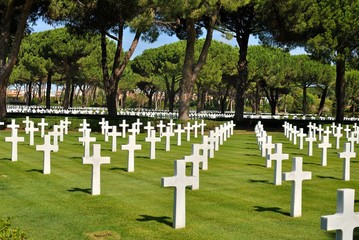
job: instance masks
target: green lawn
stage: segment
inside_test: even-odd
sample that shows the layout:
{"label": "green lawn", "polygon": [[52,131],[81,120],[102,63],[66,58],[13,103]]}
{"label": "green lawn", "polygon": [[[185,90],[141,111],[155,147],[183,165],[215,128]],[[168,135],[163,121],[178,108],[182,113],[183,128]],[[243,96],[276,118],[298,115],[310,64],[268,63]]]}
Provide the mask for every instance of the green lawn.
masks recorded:
{"label": "green lawn", "polygon": [[[102,156],[111,156],[111,164],[101,165],[101,196],[91,196],[91,166],[82,164],[83,147],[77,140],[81,133],[71,132],[59,146],[59,152],[52,154],[51,175],[42,175],[43,152],[35,152],[35,146],[28,146],[28,135],[25,139],[26,143],[20,143],[18,162],[10,162],[10,143],[3,142],[4,137],[10,135],[9,131],[0,131],[1,146],[0,151],[0,218],[13,217],[12,224],[20,228],[31,239],[182,239],[242,239],[334,239],[335,233],[320,230],[320,216],[334,214],[336,210],[336,190],[340,188],[357,188],[359,181],[359,160],[353,160],[351,166],[351,182],[342,181],[342,160],[337,157],[337,150],[331,148],[328,153],[328,167],[320,167],[320,149],[315,148],[313,157],[306,157],[307,148],[300,150],[288,142],[282,133],[270,133],[273,137],[273,143],[282,142],[284,152],[294,156],[303,156],[304,163],[303,170],[313,172],[313,180],[303,181],[303,216],[299,218],[289,217],[290,206],[291,182],[283,182],[282,186],[273,185],[273,167],[269,169],[265,168],[265,159],[260,156],[254,132],[238,130],[215,154],[215,158],[209,160],[209,171],[200,171],[200,189],[196,191],[186,190],[186,229],[172,229],[173,188],[163,188],[160,184],[162,177],[173,176],[173,161],[191,153],[191,145],[183,139],[183,146],[175,146],[176,137],[172,138],[171,152],[164,152],[165,142],[157,143],[156,160],[149,160],[149,143],[144,142],[144,133],[138,137],[138,143],[142,144],[142,150],[135,153],[135,173],[127,173],[127,152],[119,150],[116,154],[111,152],[111,142],[103,142],[103,137],[98,134],[92,134],[102,146]],[[291,170],[291,160],[283,162],[283,170],[287,172]],[[127,141],[119,137],[118,148]],[[42,144],[42,141],[37,133],[36,144]],[[359,239],[358,231],[355,239]],[[192,141],[200,142],[199,138]],[[359,199],[358,191],[355,198]]]}

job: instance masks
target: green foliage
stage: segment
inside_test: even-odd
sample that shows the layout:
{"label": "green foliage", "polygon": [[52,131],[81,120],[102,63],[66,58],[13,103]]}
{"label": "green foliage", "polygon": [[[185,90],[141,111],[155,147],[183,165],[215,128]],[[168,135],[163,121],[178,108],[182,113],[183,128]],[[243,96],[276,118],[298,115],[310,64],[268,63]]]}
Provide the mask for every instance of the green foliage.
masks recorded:
{"label": "green foliage", "polygon": [[6,220],[0,219],[0,240],[9,240],[7,239],[15,240],[23,240],[27,239],[24,233],[18,228],[16,228],[12,227],[11,220],[9,217],[5,219]]}

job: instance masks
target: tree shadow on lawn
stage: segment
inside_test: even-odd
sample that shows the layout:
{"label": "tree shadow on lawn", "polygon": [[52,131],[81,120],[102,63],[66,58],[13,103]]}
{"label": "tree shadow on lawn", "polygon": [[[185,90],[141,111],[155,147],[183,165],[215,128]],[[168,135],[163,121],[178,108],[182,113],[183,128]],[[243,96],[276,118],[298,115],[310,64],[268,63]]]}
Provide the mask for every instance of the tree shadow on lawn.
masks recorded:
{"label": "tree shadow on lawn", "polygon": [[116,170],[120,170],[126,172],[127,172],[127,168],[124,168],[115,167],[108,169],[114,171]]}
{"label": "tree shadow on lawn", "polygon": [[253,183],[260,183],[271,184],[272,185],[272,183],[271,183],[267,180],[259,180],[249,179],[248,182]]}
{"label": "tree shadow on lawn", "polygon": [[91,189],[89,188],[79,188],[75,187],[69,190],[66,191],[71,192],[81,192],[89,194],[91,194]]}
{"label": "tree shadow on lawn", "polygon": [[253,166],[264,167],[265,169],[265,165],[257,164],[246,164],[249,166]]}
{"label": "tree shadow on lawn", "polygon": [[26,171],[27,172],[36,172],[43,173],[43,170],[41,169],[31,169]]}
{"label": "tree shadow on lawn", "polygon": [[169,221],[166,219],[171,219],[170,217],[166,216],[158,217],[147,215],[141,215],[139,216],[143,218],[137,218],[136,220],[141,222],[154,221],[165,224],[166,225],[171,226],[172,228],[173,223]]}
{"label": "tree shadow on lawn", "polygon": [[343,179],[335,177],[329,176],[325,176],[319,175],[316,177],[323,179],[327,179],[340,180],[340,181],[343,180]]}
{"label": "tree shadow on lawn", "polygon": [[278,207],[268,207],[258,206],[254,206],[255,210],[255,211],[260,212],[273,212],[281,214],[286,216],[290,216],[290,213],[282,211],[282,209]]}

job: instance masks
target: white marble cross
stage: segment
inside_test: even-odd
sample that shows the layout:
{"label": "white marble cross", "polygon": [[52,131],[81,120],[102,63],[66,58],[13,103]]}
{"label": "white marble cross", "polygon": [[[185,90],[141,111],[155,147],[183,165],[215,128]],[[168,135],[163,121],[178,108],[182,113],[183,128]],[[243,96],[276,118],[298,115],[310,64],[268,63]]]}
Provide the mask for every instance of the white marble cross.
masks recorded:
{"label": "white marble cross", "polygon": [[112,131],[110,132],[108,132],[108,136],[111,137],[112,137],[112,152],[117,152],[117,137],[120,137],[121,136],[121,132],[117,132],[117,126],[112,126]]}
{"label": "white marble cross", "polygon": [[44,153],[43,172],[43,174],[50,174],[51,170],[51,157],[50,153],[53,151],[54,152],[58,152],[59,148],[59,146],[57,145],[52,145],[51,142],[51,136],[49,135],[45,135],[44,138],[44,144],[42,145],[36,145],[36,151],[43,151]]}
{"label": "white marble cross", "polygon": [[185,130],[181,128],[181,124],[177,124],[177,129],[173,130],[175,131],[173,132],[177,134],[177,146],[181,146],[182,133],[186,132],[185,131]]}
{"label": "white marble cross", "polygon": [[208,142],[211,147],[209,149],[209,158],[214,158],[214,154],[216,138],[214,135],[214,131],[212,130],[210,130],[208,138]]}
{"label": "white marble cross", "polygon": [[350,127],[348,126],[350,125],[346,125],[346,128],[344,130],[346,134],[346,138],[348,139],[349,138],[349,134],[351,131]]}
{"label": "white marble cross", "polygon": [[123,123],[118,125],[122,128],[122,138],[126,138],[126,128],[129,127],[129,124],[127,124],[125,119],[123,119],[122,122]]}
{"label": "white marble cross", "polygon": [[160,142],[161,140],[161,138],[160,137],[156,137],[156,131],[153,129],[152,131],[151,129],[150,136],[145,138],[146,143],[147,142],[150,142],[150,159],[155,159],[156,157],[155,152],[156,154],[156,142]]}
{"label": "white marble cross", "polygon": [[170,127],[170,131],[173,132],[173,127],[176,125],[173,121],[173,119],[170,119],[169,123],[167,123],[167,127],[168,125]]}
{"label": "white marble cross", "polygon": [[188,156],[185,156],[184,159],[187,163],[188,162],[192,164],[191,172],[191,176],[193,176],[197,177],[197,181],[194,183],[193,184],[191,188],[193,190],[198,190],[199,188],[199,174],[200,164],[205,160],[203,155],[200,154],[199,145],[200,144],[192,144],[192,154]]}
{"label": "white marble cross", "polygon": [[101,125],[101,134],[104,135],[105,133],[105,128],[104,127],[107,121],[106,122],[105,118],[101,118],[101,122],[100,120],[99,125]]}
{"label": "white marble cross", "polygon": [[11,133],[11,137],[5,137],[5,142],[11,142],[12,144],[12,156],[11,161],[17,161],[18,159],[18,142],[24,142],[24,137],[18,137],[18,130],[17,128],[13,128]]}
{"label": "white marble cross", "polygon": [[329,139],[331,133],[332,133],[329,128],[329,126],[327,126],[325,131],[323,133],[327,136],[328,136]]}
{"label": "white marble cross", "polygon": [[170,128],[168,125],[166,128],[166,131],[162,133],[162,137],[163,135],[166,139],[165,144],[165,151],[170,151],[170,138],[175,135],[174,134],[173,131],[172,133]]}
{"label": "white marble cross", "polygon": [[347,139],[350,143],[352,153],[353,152],[355,152],[354,147],[355,145],[354,144],[356,140],[356,137],[354,132],[351,132],[350,135],[351,136]]}
{"label": "white marble cross", "polygon": [[187,124],[184,128],[185,132],[186,130],[187,136],[186,140],[189,141],[190,141],[190,133],[192,129],[190,122],[187,122]]}
{"label": "white marble cross", "polygon": [[318,141],[322,141],[322,134],[324,130],[325,129],[323,129],[321,124],[319,124],[318,128],[317,126],[318,136]]}
{"label": "white marble cross", "polygon": [[109,141],[109,137],[108,134],[110,129],[112,129],[112,126],[109,125],[109,121],[105,121],[104,125],[102,127],[104,134],[103,132],[104,137],[104,141],[107,142]]}
{"label": "white marble cross", "polygon": [[20,126],[19,125],[15,123],[15,119],[12,119],[11,122],[11,124],[6,126],[8,127],[6,128],[10,128],[11,130],[18,129]]}
{"label": "white marble cross", "polygon": [[34,133],[37,131],[39,131],[39,129],[34,127],[34,123],[33,121],[29,121],[28,127],[25,129],[25,133],[26,131],[29,135],[29,144],[30,146],[34,145]]}
{"label": "white marble cross", "polygon": [[160,120],[160,123],[156,125],[159,130],[159,136],[162,137],[163,130],[166,126],[165,123],[164,125],[162,120]]}
{"label": "white marble cross", "polygon": [[153,130],[154,130],[154,126],[152,126],[150,121],[148,121],[146,126],[144,128],[147,132],[147,138],[150,137],[152,129]]}
{"label": "white marble cross", "polygon": [[327,149],[333,146],[331,145],[333,144],[329,143],[329,135],[325,135],[324,137],[323,135],[323,142],[319,144],[318,143],[318,148],[322,148],[322,154],[321,165],[323,166],[327,166]]}
{"label": "white marble cross", "polygon": [[208,170],[208,165],[209,151],[214,148],[213,144],[210,144],[208,139],[210,138],[206,135],[202,135],[202,144],[199,145],[200,149],[201,151],[202,149],[202,154],[204,157],[204,159],[202,163],[202,170]]}
{"label": "white marble cross", "polygon": [[336,230],[336,240],[353,240],[353,233],[355,228],[359,227],[359,213],[355,212],[354,213],[355,193],[355,189],[337,189],[337,212],[333,215],[327,215],[321,217],[321,229],[329,231]]}
{"label": "white marble cross", "polygon": [[101,145],[99,144],[94,144],[93,147],[93,155],[89,157],[83,157],[83,164],[92,164],[92,195],[100,195],[101,184],[100,176],[100,172],[101,164],[109,164],[110,162],[110,157],[102,157],[101,154]]}
{"label": "white marble cross", "polygon": [[272,154],[272,150],[275,146],[272,142],[272,136],[268,136],[270,135],[266,136],[266,141],[262,143],[262,147],[261,151],[262,153],[262,157],[266,157],[266,166],[267,168],[271,168],[271,161],[268,161],[268,160],[267,156]]}
{"label": "white marble cross", "polygon": [[293,217],[300,217],[302,214],[302,181],[305,180],[309,180],[313,177],[311,172],[303,171],[302,168],[303,162],[303,158],[301,157],[295,157],[293,158],[292,167],[292,172],[283,173],[283,180],[288,181],[294,181],[292,182],[291,203],[291,208],[290,215]]}
{"label": "white marble cross", "polygon": [[331,132],[333,135],[336,131],[335,130],[337,126],[336,125],[334,121],[331,126],[331,130],[332,128]]}
{"label": "white marble cross", "polygon": [[[202,118],[200,125],[199,123],[199,127],[201,128],[201,135],[204,135],[204,129],[206,125],[203,119]],[[234,122],[232,120],[231,122],[231,126],[230,124],[231,128],[231,133],[233,136],[233,127],[236,125],[232,123]]]}
{"label": "white marble cross", "polygon": [[300,128],[299,133],[297,135],[299,138],[299,149],[303,149],[304,136],[305,138],[306,136],[307,135],[303,132],[303,128]]}
{"label": "white marble cross", "polygon": [[192,124],[192,128],[194,131],[194,138],[197,138],[198,136],[198,129],[200,126],[197,121],[197,119],[193,125]]}
{"label": "white marble cross", "polygon": [[64,130],[65,130],[65,134],[68,134],[68,127],[72,122],[68,120],[68,117],[65,117],[65,120],[63,120]]}
{"label": "white marble cross", "polygon": [[83,137],[79,137],[79,141],[83,143],[84,147],[84,157],[90,157],[90,143],[92,142],[96,142],[96,137],[91,137],[90,135],[91,129],[84,129],[84,132]]}
{"label": "white marble cross", "polygon": [[185,227],[186,217],[186,197],[185,195],[187,186],[191,186],[197,182],[198,176],[186,176],[186,161],[182,160],[176,160],[174,166],[174,177],[163,177],[161,180],[161,185],[164,187],[175,187],[174,195],[173,220],[173,227],[177,229]]}
{"label": "white marble cross", "polygon": [[309,130],[308,136],[309,134],[309,136],[304,140],[308,142],[308,156],[313,156],[313,142],[317,141],[317,139],[313,136],[313,132]]}
{"label": "white marble cross", "polygon": [[58,138],[60,137],[61,133],[59,130],[58,126],[56,125],[53,126],[53,130],[52,132],[48,132],[48,135],[52,136],[54,140],[54,142],[53,140],[54,145],[58,145]]}
{"label": "white marble cross", "polygon": [[336,149],[339,149],[340,147],[340,138],[344,135],[341,132],[342,129],[341,124],[337,124],[339,125],[336,127],[335,133],[334,131],[333,135],[336,139]]}
{"label": "white marble cross", "polygon": [[37,123],[37,126],[40,127],[41,135],[42,139],[44,137],[45,133],[45,127],[48,126],[48,123],[45,122],[45,118],[41,118],[41,122]]}
{"label": "white marble cross", "polygon": [[82,127],[78,129],[78,131],[83,133],[83,137],[85,137],[86,128],[87,130],[88,128],[90,125],[91,124],[88,124],[86,119],[83,119],[83,123],[80,123],[80,127]]}
{"label": "white marble cross", "polygon": [[128,132],[132,134],[131,135],[134,137],[135,143],[136,141],[137,134],[139,134],[137,126],[134,122],[132,125],[132,128],[128,129]]}
{"label": "white marble cross", "polygon": [[26,116],[26,119],[21,122],[25,123],[25,133],[28,134],[27,128],[28,130],[30,122],[29,116]]}
{"label": "white marble cross", "polygon": [[137,118],[135,123],[133,123],[136,127],[138,133],[140,133],[140,127],[144,124],[139,120],[141,119]]}
{"label": "white marble cross", "polygon": [[267,158],[270,161],[276,160],[274,171],[274,184],[277,185],[281,185],[282,183],[282,161],[284,160],[288,160],[289,158],[289,154],[284,154],[282,151],[282,143],[279,143],[275,144],[275,150],[274,154],[268,155]]}
{"label": "white marble cross", "polygon": [[356,153],[352,151],[351,150],[350,143],[346,142],[344,146],[344,152],[339,153],[339,158],[343,158],[344,159],[343,164],[343,180],[348,181],[350,180],[350,159],[356,157]]}
{"label": "white marble cross", "polygon": [[296,145],[297,143],[297,134],[300,132],[297,130],[297,126],[294,126],[293,129],[292,133],[293,137],[293,144]]}
{"label": "white marble cross", "polygon": [[136,144],[136,134],[131,134],[133,135],[129,135],[129,140],[128,144],[120,146],[122,150],[127,150],[128,152],[128,164],[127,171],[130,172],[134,172],[134,154],[135,150],[141,150],[142,148],[140,144]]}

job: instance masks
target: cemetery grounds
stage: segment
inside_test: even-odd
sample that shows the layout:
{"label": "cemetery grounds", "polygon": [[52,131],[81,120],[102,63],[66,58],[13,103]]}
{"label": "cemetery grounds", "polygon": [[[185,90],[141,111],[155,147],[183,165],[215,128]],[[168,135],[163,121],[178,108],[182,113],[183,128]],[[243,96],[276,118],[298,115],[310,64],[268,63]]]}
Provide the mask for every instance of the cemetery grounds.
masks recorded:
{"label": "cemetery grounds", "polygon": [[[105,142],[101,133],[92,132],[91,136],[96,137],[102,148],[101,156],[111,156],[111,164],[101,165],[101,196],[91,196],[91,165],[82,165],[83,147],[78,138],[82,136],[80,132],[70,131],[59,144],[59,151],[51,154],[51,175],[43,175],[43,152],[35,152],[35,145],[43,144],[40,133],[36,133],[34,146],[28,145],[28,137],[22,129],[18,135],[26,137],[24,142],[18,144],[18,162],[11,162],[11,143],[4,143],[4,137],[10,136],[10,130],[1,130],[0,135],[0,219],[11,217],[12,225],[21,229],[29,239],[207,239],[249,239],[335,239],[335,231],[327,232],[320,229],[320,217],[336,213],[336,200],[337,188],[357,188],[359,181],[359,157],[351,161],[351,181],[342,181],[342,159],[338,158],[338,151],[334,148],[328,149],[328,167],[321,166],[321,151],[315,142],[312,158],[307,156],[307,145],[305,141],[303,150],[289,142],[281,131],[268,133],[273,136],[273,143],[283,143],[283,152],[289,154],[290,159],[283,162],[283,172],[290,172],[292,164],[291,159],[296,156],[303,156],[303,170],[313,172],[312,180],[303,181],[303,194],[302,217],[296,218],[289,217],[290,207],[291,182],[283,182],[281,187],[273,185],[274,169],[265,167],[265,158],[261,157],[254,131],[235,130],[234,135],[226,141],[209,161],[208,171],[200,171],[200,189],[195,191],[186,189],[186,229],[172,229],[173,189],[161,187],[161,178],[174,175],[174,161],[191,154],[191,143],[201,143],[201,137],[193,138],[187,143],[185,134],[182,134],[182,146],[176,146],[176,137],[171,138],[171,152],[165,152],[165,141],[156,144],[156,160],[149,160],[149,143],[144,142],[145,132],[137,136],[137,143],[142,145],[142,150],[135,152],[135,172],[127,173],[127,151],[120,150],[120,144],[127,144],[127,139],[118,138],[118,152],[111,152],[111,141]],[[359,231],[354,231],[355,239],[359,239]],[[357,211],[359,200],[355,200],[355,206]],[[17,118],[18,124],[24,119]],[[186,173],[190,175],[190,165]],[[79,125],[73,122],[72,127]],[[342,137],[341,146],[345,143]],[[359,198],[358,191],[355,199]]]}

